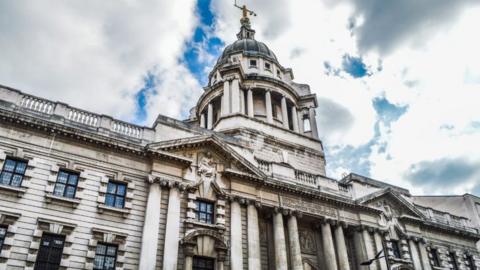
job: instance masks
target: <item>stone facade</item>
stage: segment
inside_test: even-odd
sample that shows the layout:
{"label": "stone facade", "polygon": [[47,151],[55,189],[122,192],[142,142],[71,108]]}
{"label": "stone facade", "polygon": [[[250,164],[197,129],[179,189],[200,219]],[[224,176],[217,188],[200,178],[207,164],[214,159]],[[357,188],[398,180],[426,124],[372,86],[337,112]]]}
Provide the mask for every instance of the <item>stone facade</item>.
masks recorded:
{"label": "stone facade", "polygon": [[[435,210],[436,204],[427,204],[428,199],[412,196],[408,190],[352,173],[339,181],[325,176],[325,159],[315,120],[316,98],[307,85],[294,83],[292,70],[282,66],[266,45],[254,39],[254,32],[245,16],[237,41],[227,47],[209,76],[209,83],[188,120],[180,121],[160,115],[152,127],[142,127],[27,94],[4,86],[0,86],[0,209],[0,269],[58,269],[105,269],[179,270],[202,269],[305,269],[351,270],[358,269],[476,269],[480,264],[476,243],[479,239],[479,222],[469,209],[459,213],[453,208]],[[359,265],[378,256],[368,267]]]}

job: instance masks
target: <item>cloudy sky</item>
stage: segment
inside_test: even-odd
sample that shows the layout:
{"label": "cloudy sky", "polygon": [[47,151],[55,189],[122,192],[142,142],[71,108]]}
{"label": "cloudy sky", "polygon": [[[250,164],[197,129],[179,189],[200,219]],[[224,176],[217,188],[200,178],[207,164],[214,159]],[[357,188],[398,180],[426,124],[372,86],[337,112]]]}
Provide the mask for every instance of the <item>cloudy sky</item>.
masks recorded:
{"label": "cloudy sky", "polygon": [[[326,149],[329,176],[338,178],[345,173],[355,172],[408,188],[415,194],[461,194],[469,192],[480,196],[480,39],[478,27],[480,23],[480,0],[405,0],[401,1],[365,0],[237,0],[255,10],[258,16],[251,20],[259,40],[264,41],[277,55],[282,65],[293,68],[296,81],[309,84],[319,99],[317,114],[319,130]],[[60,100],[75,106],[150,126],[158,113],[184,119],[200,94],[208,72],[225,45],[233,42],[239,27],[240,11],[234,8],[231,0],[141,0],[84,0],[80,1],[46,0],[40,1],[0,0],[0,83],[55,100]]]}

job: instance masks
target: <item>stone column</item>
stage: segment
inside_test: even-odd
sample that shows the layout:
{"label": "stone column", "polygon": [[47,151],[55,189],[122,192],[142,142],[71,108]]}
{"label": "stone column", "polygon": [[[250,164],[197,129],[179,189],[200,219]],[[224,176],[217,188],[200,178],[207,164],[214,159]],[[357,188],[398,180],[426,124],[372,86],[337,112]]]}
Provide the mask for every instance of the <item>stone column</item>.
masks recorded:
{"label": "stone column", "polygon": [[247,111],[248,111],[247,115],[250,117],[254,117],[254,108],[253,97],[253,93],[252,89],[248,89],[247,94]]}
{"label": "stone column", "polygon": [[286,98],[284,95],[281,100],[282,117],[283,127],[287,129],[289,129],[288,111],[287,106]]}
{"label": "stone column", "polygon": [[287,222],[290,243],[290,247],[291,265],[293,270],[303,270],[303,265],[301,252],[300,243],[298,232],[298,228],[297,219],[295,215],[291,214],[288,219],[288,224]]}
{"label": "stone column", "polygon": [[335,249],[332,236],[331,225],[327,222],[325,222],[321,224],[322,241],[324,254],[324,258],[326,267],[327,270],[337,270],[337,264],[335,252]]}
{"label": "stone column", "polygon": [[378,260],[378,265],[380,270],[388,270],[386,260],[386,250],[384,250],[383,242],[381,234],[377,231],[375,231],[374,234],[374,240],[377,252],[378,251],[383,250],[383,254],[385,257]]}
{"label": "stone column", "polygon": [[208,105],[207,125],[207,129],[212,129],[213,127],[213,106],[210,102]]}
{"label": "stone column", "polygon": [[193,257],[190,255],[186,255],[185,258],[184,266],[184,270],[192,270],[193,266]]}
{"label": "stone column", "polygon": [[[372,239],[368,230],[367,229],[363,229],[362,233],[364,245],[365,245],[365,250],[366,260],[369,260],[374,258],[376,254],[375,255],[374,247],[372,241]],[[369,269],[371,270],[375,270],[377,269],[377,265],[374,263],[372,263]]]}
{"label": "stone column", "polygon": [[425,242],[421,240],[418,244],[419,248],[420,255],[422,266],[423,266],[423,270],[431,270],[430,260],[428,255],[426,247]]}
{"label": "stone column", "polygon": [[363,243],[362,230],[360,229],[356,229],[354,233],[355,256],[356,260],[356,268],[360,269],[364,266],[360,266],[360,262],[361,263],[367,260],[366,256],[365,247]]}
{"label": "stone column", "polygon": [[296,107],[294,106],[292,106],[292,110],[291,111],[292,115],[292,119],[293,131],[295,132],[299,132],[298,120],[298,116]]}
{"label": "stone column", "polygon": [[283,217],[282,212],[278,211],[274,215],[273,219],[274,243],[275,249],[274,247],[275,253],[275,270],[287,270],[288,266],[286,248],[285,234],[284,230]]}
{"label": "stone column", "polygon": [[205,128],[206,128],[205,118],[205,114],[203,113],[201,114],[200,115],[200,127]]}
{"label": "stone column", "polygon": [[230,253],[231,259],[231,270],[243,270],[243,263],[242,240],[242,235],[241,212],[241,206],[237,200],[232,200],[231,203],[231,255]]}
{"label": "stone column", "polygon": [[242,89],[240,89],[240,113],[244,115],[246,114],[245,107],[246,106],[245,103],[245,91]]}
{"label": "stone column", "polygon": [[168,208],[166,224],[165,235],[164,255],[163,260],[163,270],[177,270],[178,252],[179,241],[180,219],[180,193],[178,187],[173,186],[170,188],[169,195]]}
{"label": "stone column", "polygon": [[222,101],[222,106],[221,110],[222,116],[228,115],[230,112],[230,83],[228,80],[224,80],[223,92]]}
{"label": "stone column", "polygon": [[144,225],[143,227],[141,249],[139,268],[141,270],[154,270],[156,266],[156,260],[158,244],[158,240],[160,217],[161,191],[160,184],[152,179],[149,179],[150,184],[145,213]]}
{"label": "stone column", "polygon": [[255,203],[250,203],[247,207],[247,218],[248,240],[248,270],[261,270],[260,245],[260,237],[258,217],[258,213],[256,208]]}
{"label": "stone column", "polygon": [[315,107],[314,109],[313,107],[309,109],[309,114],[310,124],[312,132],[312,135],[313,137],[318,139],[318,133],[316,120],[315,111]]}
{"label": "stone column", "polygon": [[411,258],[415,269],[422,269],[421,262],[418,251],[417,246],[414,240],[410,239],[408,241],[410,249],[411,254]]}
{"label": "stone column", "polygon": [[267,118],[267,122],[269,123],[273,123],[272,105],[271,95],[270,90],[266,90],[265,95],[265,102]]}
{"label": "stone column", "polygon": [[334,231],[336,247],[337,248],[338,260],[338,269],[341,270],[350,270],[350,268],[348,254],[346,245],[345,238],[342,225],[338,224],[340,225],[337,225]]}
{"label": "stone column", "polygon": [[240,111],[240,96],[239,81],[236,77],[232,82],[231,89],[231,102],[232,100],[231,106],[232,104],[231,112],[234,113],[239,113]]}

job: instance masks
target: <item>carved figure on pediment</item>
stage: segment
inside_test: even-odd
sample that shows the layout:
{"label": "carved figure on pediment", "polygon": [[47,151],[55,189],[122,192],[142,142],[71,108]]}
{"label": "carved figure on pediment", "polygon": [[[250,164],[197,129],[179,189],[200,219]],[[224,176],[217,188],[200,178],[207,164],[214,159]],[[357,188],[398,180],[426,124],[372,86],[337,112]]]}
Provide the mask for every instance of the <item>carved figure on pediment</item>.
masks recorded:
{"label": "carved figure on pediment", "polygon": [[315,254],[315,244],[314,235],[312,231],[306,229],[302,229],[300,230],[299,231],[299,238],[301,250],[302,252],[310,254]]}
{"label": "carved figure on pediment", "polygon": [[380,220],[379,218],[378,224],[383,228],[389,231],[391,236],[398,238],[397,236],[397,232],[400,232],[401,234],[405,234],[405,231],[402,225],[399,223],[398,218],[398,213],[394,213],[389,205],[384,201],[378,204],[378,206],[383,209],[383,213],[380,214]]}
{"label": "carved figure on pediment", "polygon": [[197,174],[200,176],[200,181],[203,185],[204,190],[204,194],[208,194],[209,189],[211,184],[215,179],[216,173],[216,167],[214,162],[213,161],[212,155],[209,151],[206,154],[201,157],[199,161]]}

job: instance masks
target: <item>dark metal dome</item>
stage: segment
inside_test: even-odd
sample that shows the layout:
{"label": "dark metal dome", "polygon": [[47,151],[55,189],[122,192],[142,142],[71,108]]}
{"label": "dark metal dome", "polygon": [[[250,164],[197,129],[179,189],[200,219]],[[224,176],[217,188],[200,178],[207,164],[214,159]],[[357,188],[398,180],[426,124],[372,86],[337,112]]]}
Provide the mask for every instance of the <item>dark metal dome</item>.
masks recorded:
{"label": "dark metal dome", "polygon": [[255,56],[262,57],[267,59],[278,63],[277,59],[275,55],[263,42],[257,41],[253,39],[240,39],[229,45],[225,48],[220,58],[218,59],[217,64],[221,64],[227,62],[229,57],[234,54],[241,53],[248,56]]}

